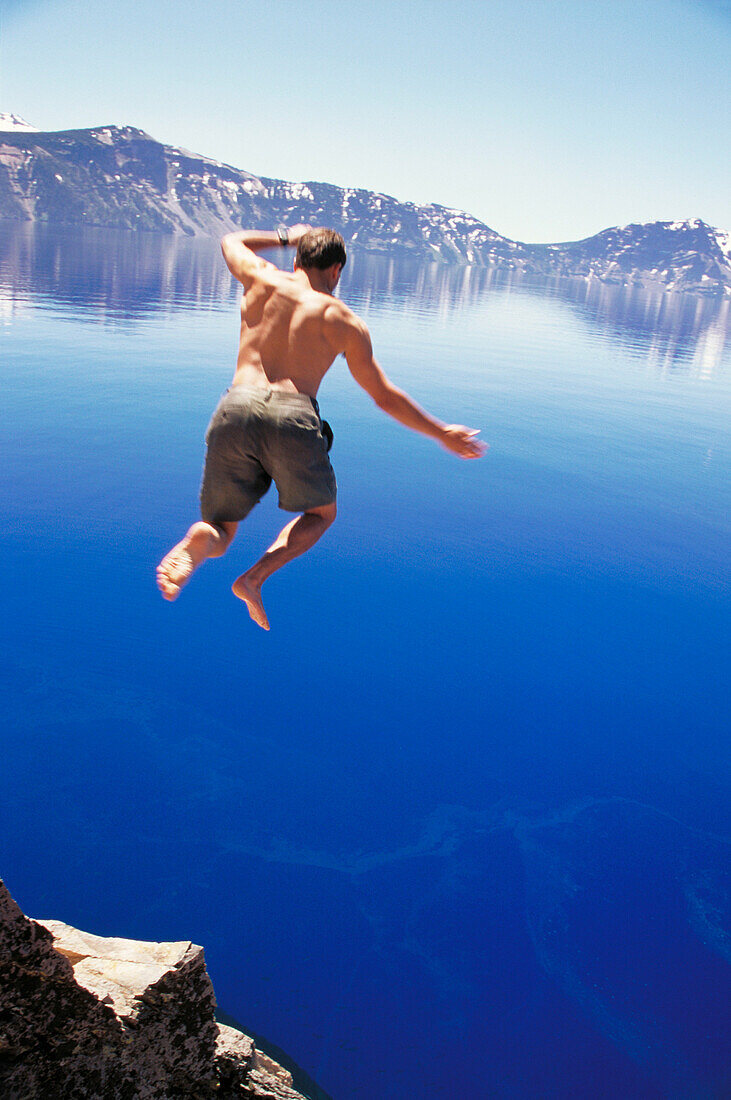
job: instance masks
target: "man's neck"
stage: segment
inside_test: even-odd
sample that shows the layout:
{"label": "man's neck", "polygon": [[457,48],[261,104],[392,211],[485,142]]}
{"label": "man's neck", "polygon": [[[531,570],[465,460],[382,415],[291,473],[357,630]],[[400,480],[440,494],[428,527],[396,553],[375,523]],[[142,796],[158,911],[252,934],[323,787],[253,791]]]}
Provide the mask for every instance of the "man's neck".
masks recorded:
{"label": "man's neck", "polygon": [[298,268],[295,273],[307,281],[313,290],[330,295],[332,295],[332,290],[326,272],[314,267],[312,268]]}

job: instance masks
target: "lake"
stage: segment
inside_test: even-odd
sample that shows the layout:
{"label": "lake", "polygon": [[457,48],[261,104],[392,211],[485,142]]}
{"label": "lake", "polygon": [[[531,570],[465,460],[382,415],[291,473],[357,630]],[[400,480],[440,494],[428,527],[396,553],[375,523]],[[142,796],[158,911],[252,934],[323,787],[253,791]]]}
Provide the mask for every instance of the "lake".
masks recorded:
{"label": "lake", "polygon": [[0,222],[5,607],[2,619],[4,710],[0,872],[24,911],[106,935],[202,943],[221,1008],[292,1056],[336,1100],[481,1100],[486,1097],[721,1097],[729,1089],[728,664],[731,347],[730,303],[581,282],[528,283],[483,269],[399,264],[353,252],[339,293],[369,323],[378,359],[390,377],[437,417],[481,428],[491,450],[479,462],[463,462],[380,414],[337,359],[319,394],[322,413],[334,427],[340,516],[315,549],[271,579],[263,592],[273,631],[255,627],[229,585],[270,543],[285,518],[271,492],[242,526],[227,557],[204,565],[174,605],[161,600],[153,579],[156,563],[196,517],[205,424],[233,372],[238,336],[237,291],[214,242],[92,230],[55,230]]}

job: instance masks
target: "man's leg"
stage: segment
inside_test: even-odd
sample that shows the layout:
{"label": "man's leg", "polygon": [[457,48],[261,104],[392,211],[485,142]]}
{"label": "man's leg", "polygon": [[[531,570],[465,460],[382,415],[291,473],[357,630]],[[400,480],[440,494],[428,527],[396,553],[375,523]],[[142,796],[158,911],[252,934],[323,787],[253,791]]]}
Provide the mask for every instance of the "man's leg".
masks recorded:
{"label": "man's leg", "polygon": [[336,518],[336,507],[334,503],[309,510],[286,525],[272,545],[258,561],[235,581],[232,589],[235,595],[246,603],[251,618],[266,631],[270,626],[261,598],[261,588],[265,580],[284,565],[305,552],[315,544]]}
{"label": "man's leg", "polygon": [[201,520],[191,526],[186,535],[165,557],[157,568],[157,584],[164,598],[170,601],[177,599],[181,589],[201,563],[209,558],[222,556],[228,548],[236,532],[238,524],[234,522],[224,522],[215,525]]}

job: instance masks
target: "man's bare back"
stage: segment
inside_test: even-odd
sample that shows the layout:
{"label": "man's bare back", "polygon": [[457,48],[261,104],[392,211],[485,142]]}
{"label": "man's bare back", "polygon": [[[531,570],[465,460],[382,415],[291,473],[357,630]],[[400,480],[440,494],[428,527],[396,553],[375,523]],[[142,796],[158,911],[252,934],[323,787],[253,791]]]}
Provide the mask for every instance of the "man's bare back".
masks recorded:
{"label": "man's bare back", "polygon": [[349,323],[352,316],[346,306],[325,291],[314,289],[304,271],[284,272],[270,264],[263,265],[259,276],[243,293],[241,305],[241,329],[239,349],[233,384],[293,391],[315,397],[323,377],[342,348],[337,346],[341,327]]}
{"label": "man's bare back", "polygon": [[[209,445],[202,494],[203,521],[195,524],[158,566],[158,585],[165,599],[174,600],[197,567],[208,558],[225,554],[239,523],[275,478],[282,508],[303,513],[287,525],[266,553],[233,584],[233,593],[245,602],[253,620],[265,629],[270,627],[261,599],[261,585],[276,570],[311,547],[336,518],[335,486],[315,397],[326,372],[340,353],[344,354],[352,376],[382,410],[406,426],[431,437],[462,458],[476,458],[484,454],[487,446],[477,439],[478,432],[459,425],[447,425],[430,416],[385,376],[374,357],[368,328],[343,302],[333,297],[346,258],[342,237],[330,230],[311,230],[310,226],[300,225],[273,233],[246,231],[227,235],[222,242],[223,256],[232,274],[243,286],[239,351],[227,408],[220,406],[209,427]],[[293,273],[285,272],[262,259],[257,252],[280,245],[296,245],[298,250]],[[240,461],[227,454],[217,464],[214,443],[225,434],[227,450],[242,454]],[[223,469],[232,486],[219,493],[216,478]],[[275,429],[267,424],[276,408]]]}

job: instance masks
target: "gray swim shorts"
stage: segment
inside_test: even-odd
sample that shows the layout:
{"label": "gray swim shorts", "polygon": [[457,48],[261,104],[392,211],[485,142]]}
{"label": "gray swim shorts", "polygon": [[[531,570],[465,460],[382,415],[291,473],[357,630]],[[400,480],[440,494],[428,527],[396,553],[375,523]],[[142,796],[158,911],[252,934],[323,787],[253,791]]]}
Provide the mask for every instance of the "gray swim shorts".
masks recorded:
{"label": "gray swim shorts", "polygon": [[336,479],[328,454],[328,444],[316,400],[308,395],[238,386],[230,387],[219,402],[206,432],[207,450],[200,495],[202,519],[214,523],[242,520],[267,491],[273,479],[279,492],[279,507],[287,511],[298,512],[333,503],[337,492]]}

